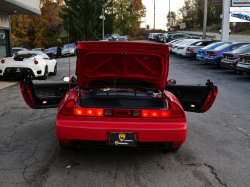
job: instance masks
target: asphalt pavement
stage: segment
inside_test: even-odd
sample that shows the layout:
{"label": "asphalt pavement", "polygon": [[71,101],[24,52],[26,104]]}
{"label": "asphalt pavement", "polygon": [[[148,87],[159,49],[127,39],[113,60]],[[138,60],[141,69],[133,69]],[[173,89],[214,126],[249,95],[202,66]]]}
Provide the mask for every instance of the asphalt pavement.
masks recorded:
{"label": "asphalt pavement", "polygon": [[[171,54],[170,59],[170,70],[168,79],[176,79],[177,84],[205,84],[209,78],[219,89],[219,94],[212,108],[204,114],[193,113],[187,112],[188,129],[187,140],[177,153],[153,153],[149,150],[89,151],[82,150],[78,152],[68,149],[60,149],[55,135],[55,125],[57,109],[48,109],[34,110],[29,108],[23,99],[19,88],[19,84],[15,84],[0,90],[0,187],[24,187],[28,186],[41,187],[52,187],[57,186],[64,187],[87,186],[139,186],[242,186],[250,186],[250,177],[249,173],[250,163],[249,159],[250,153],[250,128],[249,123],[250,117],[249,113],[250,105],[250,76],[239,75],[230,70],[223,69],[194,60],[185,58]],[[50,76],[48,80],[59,80],[68,75],[68,58],[57,59],[58,63],[58,75]],[[76,57],[71,57],[71,75],[74,75]]]}

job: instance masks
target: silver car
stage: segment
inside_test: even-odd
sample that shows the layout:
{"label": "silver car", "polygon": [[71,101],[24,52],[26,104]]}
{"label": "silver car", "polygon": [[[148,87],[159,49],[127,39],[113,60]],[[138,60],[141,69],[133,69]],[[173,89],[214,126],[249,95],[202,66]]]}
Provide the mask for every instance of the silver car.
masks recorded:
{"label": "silver car", "polygon": [[62,56],[72,56],[72,55],[76,56],[77,54],[77,46],[74,44],[67,44],[65,45],[64,46],[62,50],[61,55]]}

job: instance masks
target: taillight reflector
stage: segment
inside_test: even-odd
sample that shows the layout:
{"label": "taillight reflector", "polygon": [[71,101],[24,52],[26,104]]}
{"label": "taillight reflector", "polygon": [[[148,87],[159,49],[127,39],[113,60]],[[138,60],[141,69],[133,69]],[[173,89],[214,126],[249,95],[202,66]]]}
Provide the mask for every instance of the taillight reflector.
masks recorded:
{"label": "taillight reflector", "polygon": [[229,59],[238,59],[240,57],[238,56],[234,57],[229,57]]}
{"label": "taillight reflector", "polygon": [[4,62],[5,64],[5,60],[1,60],[2,65]]}
{"label": "taillight reflector", "polygon": [[179,106],[175,103],[170,103],[171,109],[171,117],[174,118],[183,118],[184,116],[183,112],[182,111]]}
{"label": "taillight reflector", "polygon": [[103,109],[99,109],[83,108],[74,108],[74,110],[73,115],[80,116],[104,116],[104,111]]}
{"label": "taillight reflector", "polygon": [[192,48],[188,48],[189,51],[194,51],[194,49]]}
{"label": "taillight reflector", "polygon": [[153,117],[160,118],[166,118],[171,117],[171,111],[169,110],[142,110],[141,113],[141,117],[146,118],[153,118],[151,117],[155,118]]}
{"label": "taillight reflector", "polygon": [[62,109],[60,114],[62,115],[71,116],[72,116],[74,111],[74,106],[75,102],[76,101],[72,100],[68,102]]}

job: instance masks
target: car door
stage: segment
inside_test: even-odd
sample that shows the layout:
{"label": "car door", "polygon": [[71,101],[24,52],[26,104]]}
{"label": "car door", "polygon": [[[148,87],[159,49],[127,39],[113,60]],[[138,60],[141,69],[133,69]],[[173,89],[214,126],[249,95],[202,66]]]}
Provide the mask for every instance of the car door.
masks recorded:
{"label": "car door", "polygon": [[25,101],[27,105],[34,109],[55,108],[57,108],[60,102],[69,90],[69,84],[71,88],[78,86],[76,82],[70,82],[72,83],[60,81],[40,81],[36,80],[32,81],[29,75],[25,80],[21,81],[20,86],[21,92]]}
{"label": "car door", "polygon": [[185,111],[201,113],[203,113],[209,110],[213,104],[216,98],[218,92],[218,88],[217,87],[213,85],[213,83],[208,80],[205,86],[197,85],[166,85],[165,91],[166,90],[172,93],[177,97]]}

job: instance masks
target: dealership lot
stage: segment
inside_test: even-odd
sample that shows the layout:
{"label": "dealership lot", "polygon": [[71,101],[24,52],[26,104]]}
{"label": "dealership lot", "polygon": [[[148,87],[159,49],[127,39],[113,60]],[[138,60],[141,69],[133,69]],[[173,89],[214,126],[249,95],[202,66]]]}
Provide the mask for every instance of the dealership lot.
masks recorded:
{"label": "dealership lot", "polygon": [[[170,71],[168,79],[176,79],[177,84],[205,84],[209,78],[219,89],[219,94],[212,108],[205,114],[187,113],[188,127],[187,140],[178,152],[165,154],[139,150],[135,151],[111,151],[103,150],[75,152],[69,149],[61,150],[58,146],[55,131],[55,124],[57,109],[50,109],[34,110],[29,108],[23,100],[18,83],[0,90],[0,114],[1,118],[0,135],[0,186],[109,186],[209,186],[248,186],[250,182],[249,171],[250,164],[248,159],[250,154],[250,128],[248,124],[250,119],[249,110],[250,99],[249,92],[250,76],[237,75],[232,71],[205,64],[196,60],[184,58],[176,55],[170,55]],[[68,76],[68,58],[60,58],[58,62],[58,75],[50,76],[48,80],[60,80],[64,76]],[[71,56],[71,75],[74,75],[76,58]]]}

